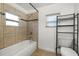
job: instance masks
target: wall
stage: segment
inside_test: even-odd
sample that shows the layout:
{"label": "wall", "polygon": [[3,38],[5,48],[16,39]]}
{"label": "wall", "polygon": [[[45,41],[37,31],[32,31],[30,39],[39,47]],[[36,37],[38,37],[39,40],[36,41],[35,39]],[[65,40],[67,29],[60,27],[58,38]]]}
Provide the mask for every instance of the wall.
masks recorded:
{"label": "wall", "polygon": [[27,33],[28,31],[28,36],[31,36],[27,38],[37,42],[38,38],[38,21],[30,21],[29,23],[28,21],[28,26]]}
{"label": "wall", "polygon": [[[7,47],[11,45],[15,44],[19,42],[27,39],[27,22],[21,20],[19,20],[19,26],[17,27],[16,26],[6,26],[6,21],[5,21],[6,19],[5,19],[5,15],[1,15],[0,20],[1,20],[1,23],[0,24],[2,25],[0,27],[2,28],[0,30],[2,31],[0,32],[1,39],[0,39],[0,48],[4,48],[4,47]],[[23,13],[15,8],[11,7],[10,5],[7,5],[7,4],[3,4],[4,7],[0,8],[3,12],[8,12],[13,14],[19,16],[20,18],[22,18],[22,19],[26,19],[26,14]],[[2,4],[1,4],[2,5]],[[4,11],[3,10],[4,10]],[[3,18],[3,19],[2,19]],[[2,40],[2,41],[1,41]]]}
{"label": "wall", "polygon": [[[3,40],[4,42],[3,37],[3,30],[4,26],[3,28],[4,24],[4,20],[2,19],[4,19],[3,15],[0,14],[0,48],[3,48],[3,42],[4,44]],[[3,4],[0,4],[0,12],[4,12],[3,8]]]}
{"label": "wall", "polygon": [[40,49],[44,49],[50,51],[54,51],[55,53],[56,42],[55,44],[56,40],[56,28],[54,28],[46,27],[46,15],[58,13],[62,14],[60,15],[66,14],[70,14],[74,13],[74,7],[73,6],[75,5],[71,4],[64,4],[60,3],[62,4],[56,4],[50,5],[45,7],[39,8],[39,20],[38,24],[39,28],[39,32],[38,36],[39,34],[38,41],[39,42],[38,45]]}
{"label": "wall", "polygon": [[[4,48],[12,45],[27,39],[31,39],[29,37],[33,38],[32,39],[32,40],[37,41],[38,39],[38,21],[37,20],[35,21],[28,22],[21,20],[19,20],[19,26],[18,27],[14,26],[6,26],[6,22],[5,15],[1,15],[0,13],[0,48]],[[0,11],[3,12],[8,12],[18,16],[22,19],[27,20],[33,20],[38,19],[38,13],[25,14],[22,12],[13,7],[8,4],[0,4]],[[32,34],[30,37],[29,33],[32,32]]]}
{"label": "wall", "polygon": [[29,14],[26,15],[26,19],[29,20],[33,20],[38,19],[38,13],[36,12]]}
{"label": "wall", "polygon": [[[29,29],[27,29],[28,39],[32,39],[32,40],[37,42],[38,38],[38,13],[31,13],[33,14],[28,14],[27,17],[28,15],[27,20],[34,20],[36,21],[29,21],[28,24],[27,28]],[[35,19],[36,19],[37,20],[35,20]]]}
{"label": "wall", "polygon": [[[19,21],[19,26],[18,27],[14,26],[15,27],[11,26],[5,26],[4,31],[4,44],[5,42],[4,46],[6,47],[14,44],[27,39],[27,22],[20,20]],[[6,4],[5,3],[5,7],[3,8],[5,8],[5,12],[8,12],[16,15],[23,19],[26,19],[26,14],[23,13],[18,10],[17,9],[10,6]]]}

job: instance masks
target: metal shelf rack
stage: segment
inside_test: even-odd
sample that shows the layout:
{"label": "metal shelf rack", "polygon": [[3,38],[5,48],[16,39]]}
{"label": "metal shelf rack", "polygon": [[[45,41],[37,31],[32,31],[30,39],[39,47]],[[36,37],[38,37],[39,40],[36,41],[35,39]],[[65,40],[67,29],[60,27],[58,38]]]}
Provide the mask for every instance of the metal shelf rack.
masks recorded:
{"label": "metal shelf rack", "polygon": [[[58,49],[62,47],[63,46],[59,46],[59,37],[58,37],[60,33],[63,34],[67,34],[71,35],[72,33],[73,37],[72,40],[73,38],[73,42],[72,46],[73,50],[74,50],[78,53],[78,22],[79,16],[78,18],[79,14],[77,14],[77,25],[75,23],[75,16],[76,18],[75,14],[68,14],[70,15],[65,15],[57,16],[56,29],[56,55],[58,55]],[[72,28],[73,32],[68,32],[70,31],[66,32],[68,31],[59,31],[59,28],[63,28],[61,27],[67,28],[72,27],[73,29]],[[59,25],[59,22],[66,21],[64,22],[68,21],[69,20],[74,24],[69,24]],[[75,49],[76,43],[75,45],[75,40],[77,39],[77,49]],[[77,38],[75,39],[75,34],[77,34]],[[77,29],[76,29],[75,28],[76,25],[77,27]],[[77,31],[76,33],[75,30],[76,30]]]}

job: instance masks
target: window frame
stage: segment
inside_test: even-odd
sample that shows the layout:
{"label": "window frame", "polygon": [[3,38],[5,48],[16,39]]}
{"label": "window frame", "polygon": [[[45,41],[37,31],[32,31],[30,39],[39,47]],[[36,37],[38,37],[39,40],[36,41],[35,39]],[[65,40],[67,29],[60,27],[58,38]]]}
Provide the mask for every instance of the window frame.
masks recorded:
{"label": "window frame", "polygon": [[[8,26],[13,26],[15,27],[19,26],[19,21],[20,20],[18,16],[9,12],[5,12],[5,17],[6,21],[9,21],[18,23],[18,25],[5,25]],[[13,14],[11,15],[17,16],[19,20],[18,21],[17,20],[9,19],[6,18],[6,13]]]}
{"label": "window frame", "polygon": [[56,19],[58,15],[59,17],[60,13],[54,13],[56,14],[52,14],[46,15],[46,23],[46,27],[51,27],[49,28],[53,27],[51,28],[56,27],[56,25],[54,26],[48,26],[47,24],[50,23],[54,23],[58,20],[54,21],[47,21],[47,17],[50,16],[56,16]]}

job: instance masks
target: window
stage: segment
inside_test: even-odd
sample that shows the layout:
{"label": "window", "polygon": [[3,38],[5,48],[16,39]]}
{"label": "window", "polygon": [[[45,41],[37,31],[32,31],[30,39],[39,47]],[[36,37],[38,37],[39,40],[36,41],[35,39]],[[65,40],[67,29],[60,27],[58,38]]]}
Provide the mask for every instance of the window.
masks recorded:
{"label": "window", "polygon": [[57,16],[55,15],[48,15],[47,18],[47,25],[46,23],[47,27],[52,27],[56,26],[56,22]]}
{"label": "window", "polygon": [[5,15],[6,13],[6,25],[9,26],[19,26],[19,17],[17,16],[6,12]]}

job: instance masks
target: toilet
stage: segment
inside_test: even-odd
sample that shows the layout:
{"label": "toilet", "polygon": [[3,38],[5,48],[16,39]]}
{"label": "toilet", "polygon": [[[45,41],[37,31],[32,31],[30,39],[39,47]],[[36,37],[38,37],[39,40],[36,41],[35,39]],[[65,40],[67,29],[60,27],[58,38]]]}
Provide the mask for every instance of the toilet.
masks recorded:
{"label": "toilet", "polygon": [[78,56],[78,55],[73,49],[65,47],[61,47],[60,52],[61,52],[61,56]]}

